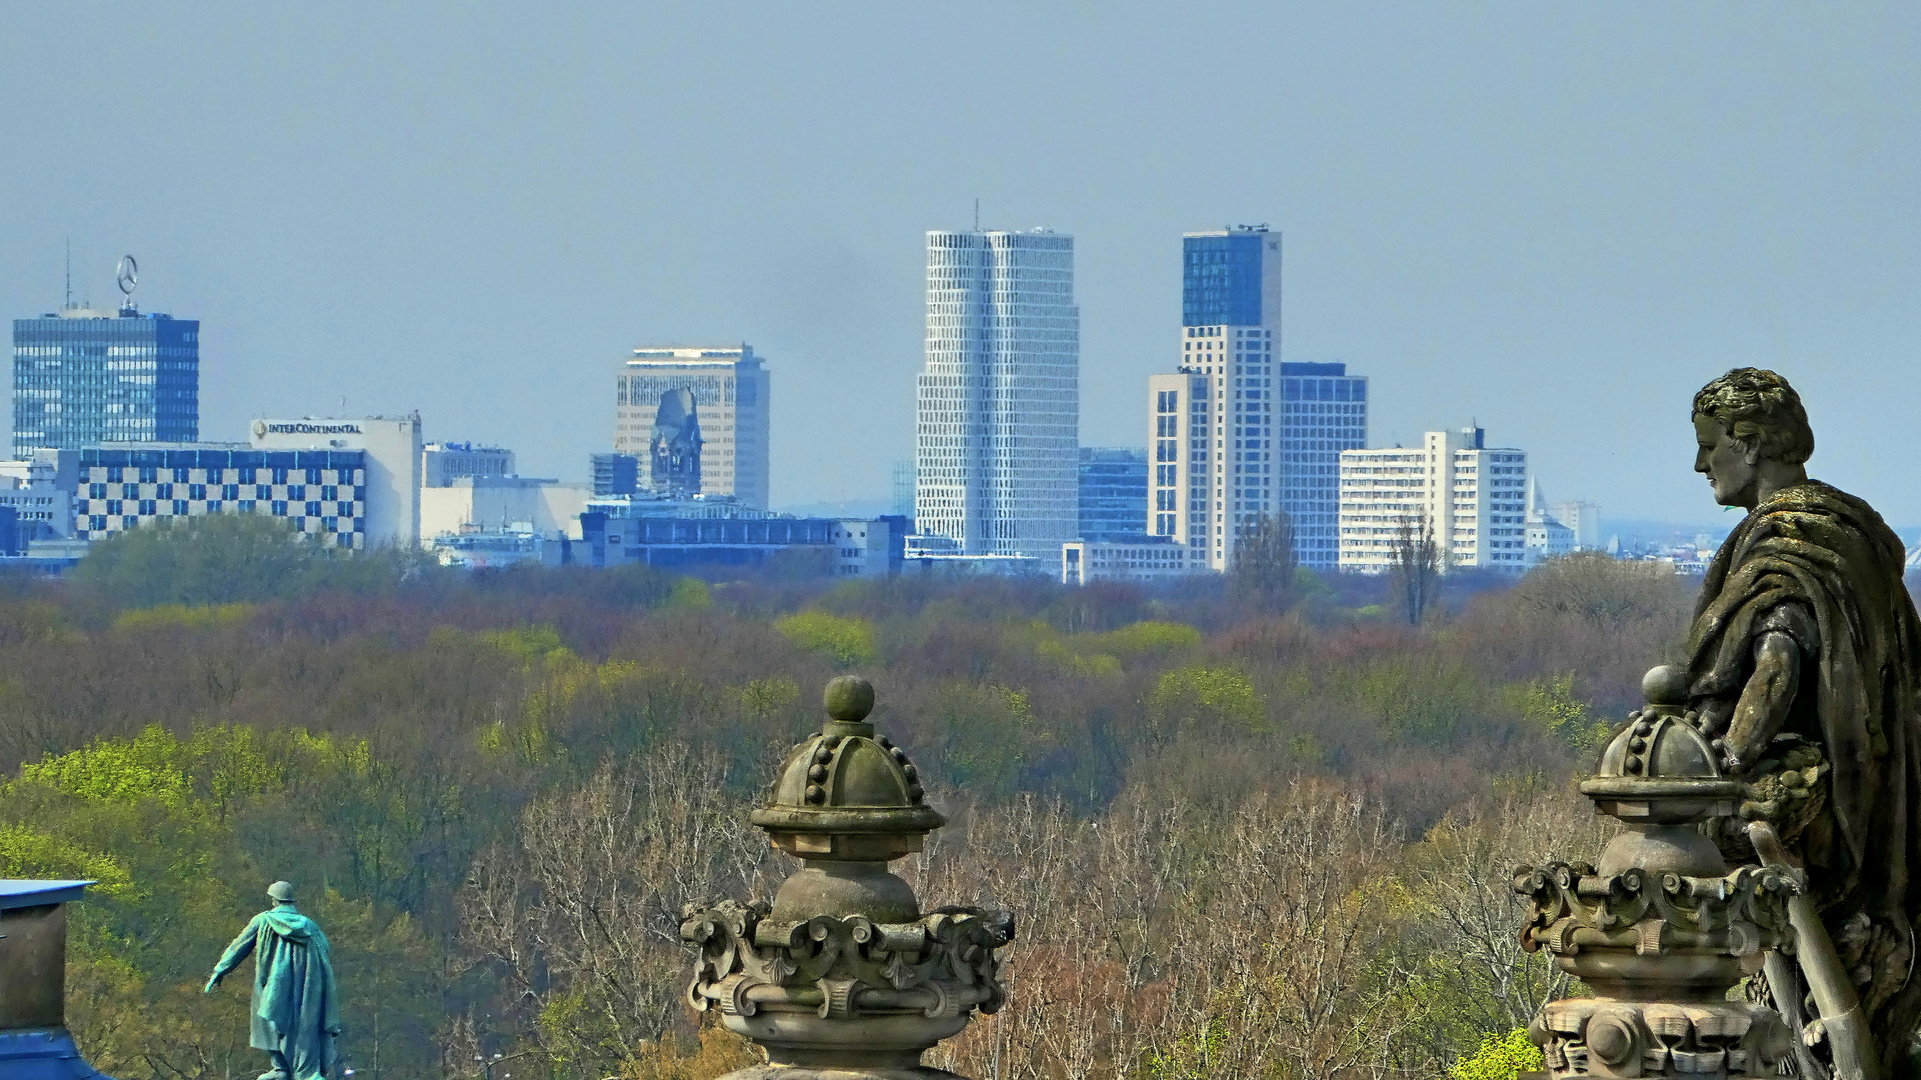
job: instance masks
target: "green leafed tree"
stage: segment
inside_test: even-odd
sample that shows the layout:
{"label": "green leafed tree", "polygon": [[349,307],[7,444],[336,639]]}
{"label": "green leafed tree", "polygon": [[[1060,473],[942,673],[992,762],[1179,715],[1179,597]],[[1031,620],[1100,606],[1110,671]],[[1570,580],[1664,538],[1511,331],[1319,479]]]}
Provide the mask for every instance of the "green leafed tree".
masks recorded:
{"label": "green leafed tree", "polygon": [[76,580],[93,586],[115,606],[137,608],[168,604],[215,605],[293,597],[325,587],[370,591],[396,583],[408,573],[426,566],[420,553],[391,550],[357,554],[331,547],[294,532],[287,520],[239,514],[185,518],[122,532],[95,544],[73,572]]}

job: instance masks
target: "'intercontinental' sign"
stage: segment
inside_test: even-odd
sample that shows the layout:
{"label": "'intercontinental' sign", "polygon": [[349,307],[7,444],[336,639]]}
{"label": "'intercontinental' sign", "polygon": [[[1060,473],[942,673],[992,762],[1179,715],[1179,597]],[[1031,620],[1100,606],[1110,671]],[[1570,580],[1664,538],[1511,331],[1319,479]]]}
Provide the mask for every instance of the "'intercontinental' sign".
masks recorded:
{"label": "'intercontinental' sign", "polygon": [[253,434],[257,439],[270,434],[295,435],[362,435],[360,425],[352,423],[270,422],[263,420],[256,420],[253,425]]}

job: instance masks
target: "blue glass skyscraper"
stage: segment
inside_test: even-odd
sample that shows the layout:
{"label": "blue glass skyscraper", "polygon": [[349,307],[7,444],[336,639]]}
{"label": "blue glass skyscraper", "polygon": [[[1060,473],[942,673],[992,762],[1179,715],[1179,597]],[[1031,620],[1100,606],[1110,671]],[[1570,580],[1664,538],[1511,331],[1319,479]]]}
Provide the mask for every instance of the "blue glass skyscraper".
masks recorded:
{"label": "blue glass skyscraper", "polygon": [[1144,510],[1148,502],[1148,464],[1146,451],[1138,448],[1110,448],[1082,447],[1079,451],[1079,537],[1093,542],[1136,539],[1145,535],[1147,523]]}
{"label": "blue glass skyscraper", "polygon": [[156,313],[143,314],[130,304],[112,312],[73,307],[13,323],[13,457],[28,458],[35,449],[72,449],[124,442],[192,442],[198,440],[198,322]]}
{"label": "blue glass skyscraper", "polygon": [[1183,239],[1183,325],[1189,327],[1214,326],[1261,327],[1278,330],[1280,318],[1280,237],[1263,229],[1242,229],[1218,233],[1187,234]]}

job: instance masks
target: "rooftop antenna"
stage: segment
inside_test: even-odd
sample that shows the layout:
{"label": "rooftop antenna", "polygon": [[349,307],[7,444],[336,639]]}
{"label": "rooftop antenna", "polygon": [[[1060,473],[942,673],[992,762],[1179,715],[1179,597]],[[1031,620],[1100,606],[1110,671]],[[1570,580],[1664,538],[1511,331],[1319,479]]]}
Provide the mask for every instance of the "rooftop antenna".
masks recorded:
{"label": "rooftop antenna", "polygon": [[71,282],[71,239],[69,234],[66,239],[65,293],[64,308],[69,309],[73,308]]}
{"label": "rooftop antenna", "polygon": [[980,230],[980,201],[977,196],[974,200],[974,231],[978,233]]}

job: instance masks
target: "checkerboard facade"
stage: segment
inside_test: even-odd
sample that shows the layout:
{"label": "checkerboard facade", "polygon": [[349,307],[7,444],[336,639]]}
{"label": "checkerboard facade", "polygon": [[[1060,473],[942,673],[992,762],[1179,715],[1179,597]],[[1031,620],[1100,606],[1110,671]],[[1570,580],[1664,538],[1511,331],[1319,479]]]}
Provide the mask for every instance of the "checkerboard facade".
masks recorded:
{"label": "checkerboard facade", "polygon": [[98,448],[81,450],[75,507],[76,537],[85,540],[101,539],[152,521],[227,513],[263,514],[291,521],[296,530],[341,548],[366,549],[366,465],[363,451],[157,450],[120,450]]}

